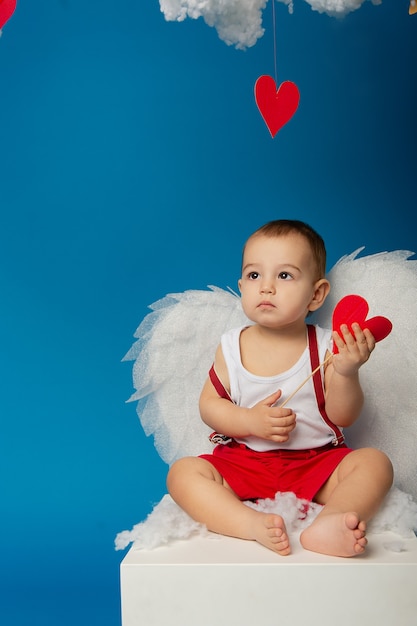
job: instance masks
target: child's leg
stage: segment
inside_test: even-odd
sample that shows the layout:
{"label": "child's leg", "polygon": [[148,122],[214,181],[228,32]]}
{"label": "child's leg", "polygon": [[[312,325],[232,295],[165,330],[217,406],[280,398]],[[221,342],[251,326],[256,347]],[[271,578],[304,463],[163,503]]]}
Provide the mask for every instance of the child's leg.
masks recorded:
{"label": "child's leg", "polygon": [[214,532],[243,539],[254,540],[282,555],[288,555],[290,551],[289,541],[283,519],[279,515],[259,512],[245,505],[227,485],[220,474],[209,461],[200,458],[186,457],[174,463],[169,472],[167,482],[169,492],[178,505],[195,520],[206,525],[208,529]]}
{"label": "child's leg", "polygon": [[311,525],[302,534],[300,538],[303,547],[310,550],[326,554],[338,556],[353,556],[363,553],[367,543],[366,536],[366,522],[370,520],[380,507],[384,498],[392,485],[393,473],[391,462],[384,453],[370,447],[354,451],[345,457],[317,495],[315,501],[325,506]]}

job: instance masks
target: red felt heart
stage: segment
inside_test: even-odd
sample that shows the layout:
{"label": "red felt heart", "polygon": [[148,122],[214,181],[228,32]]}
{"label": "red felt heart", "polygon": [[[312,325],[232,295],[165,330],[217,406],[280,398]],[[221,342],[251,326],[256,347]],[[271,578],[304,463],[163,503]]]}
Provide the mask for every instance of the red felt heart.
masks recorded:
{"label": "red felt heart", "polygon": [[277,88],[274,80],[271,76],[263,75],[256,80],[255,87],[255,101],[273,139],[277,133],[290,119],[296,111],[299,103],[300,96],[298,88],[293,82],[285,81]]}
{"label": "red felt heart", "polygon": [[7,21],[8,21],[14,12],[16,7],[16,0],[0,0],[0,30]]}
{"label": "red felt heart", "polygon": [[[358,295],[347,295],[339,301],[334,310],[333,314],[332,325],[333,329],[341,335],[339,327],[343,324],[347,324],[350,330],[353,331],[351,327],[354,322],[359,323],[362,329],[368,328],[377,342],[385,338],[392,331],[392,324],[390,320],[382,316],[378,316],[366,319],[369,309],[368,302],[362,297]],[[338,350],[336,345],[334,345],[333,353],[337,354]]]}

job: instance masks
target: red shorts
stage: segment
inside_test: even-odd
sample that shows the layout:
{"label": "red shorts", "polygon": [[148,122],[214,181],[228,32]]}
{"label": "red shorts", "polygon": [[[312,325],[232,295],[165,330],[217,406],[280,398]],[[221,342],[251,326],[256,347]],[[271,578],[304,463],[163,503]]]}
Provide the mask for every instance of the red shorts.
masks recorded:
{"label": "red shorts", "polygon": [[321,448],[306,450],[275,450],[263,452],[259,452],[252,450],[243,444],[233,441],[225,445],[221,444],[217,445],[212,454],[204,454],[199,457],[208,461],[215,467],[238,497],[243,500],[274,498],[277,492],[293,492],[297,497],[311,501],[345,456],[353,451],[344,444],[337,446],[330,444]]}

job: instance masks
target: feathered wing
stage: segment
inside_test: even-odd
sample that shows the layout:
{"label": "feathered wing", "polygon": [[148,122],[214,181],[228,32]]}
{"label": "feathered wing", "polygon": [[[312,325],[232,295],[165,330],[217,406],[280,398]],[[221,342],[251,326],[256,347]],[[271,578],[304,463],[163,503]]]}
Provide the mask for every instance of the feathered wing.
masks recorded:
{"label": "feathered wing", "polygon": [[410,258],[415,253],[401,250],[357,257],[363,248],[340,259],[328,274],[332,289],[324,305],[314,316],[314,322],[330,329],[334,306],[343,296],[353,293],[363,296],[369,303],[369,316],[382,315],[391,320],[393,327],[391,334],[377,345],[368,363],[361,368],[360,375],[366,399],[363,413],[355,425],[345,431],[347,441],[354,448],[370,446],[379,448],[386,452],[393,463],[395,472],[395,484],[417,500],[417,382],[416,378],[417,362],[417,261]]}
{"label": "feathered wing", "polygon": [[154,435],[155,447],[163,460],[170,465],[180,457],[211,452],[214,446],[207,440],[211,431],[200,419],[198,406],[200,393],[212,363],[221,336],[226,330],[249,323],[240,306],[240,298],[233,292],[210,286],[209,291],[193,290],[168,295],[150,306],[152,312],[145,317],[135,333],[136,341],[123,360],[135,360],[133,368],[133,383],[136,391],[128,401],[138,401],[137,412],[146,435]]}

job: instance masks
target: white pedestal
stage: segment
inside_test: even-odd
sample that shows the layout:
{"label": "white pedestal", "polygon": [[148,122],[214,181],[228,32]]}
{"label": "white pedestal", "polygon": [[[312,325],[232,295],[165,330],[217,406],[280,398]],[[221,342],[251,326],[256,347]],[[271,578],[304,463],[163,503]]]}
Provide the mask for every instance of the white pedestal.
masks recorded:
{"label": "white pedestal", "polygon": [[[131,548],[121,564],[122,626],[369,626],[417,626],[417,538],[403,539],[391,533],[368,536],[369,544],[366,554],[349,559],[325,556],[305,551],[301,548],[296,537],[292,539],[293,554],[283,558],[254,542],[224,537],[210,533],[208,537],[196,537],[150,551]],[[402,548],[395,553],[392,548]]]}

